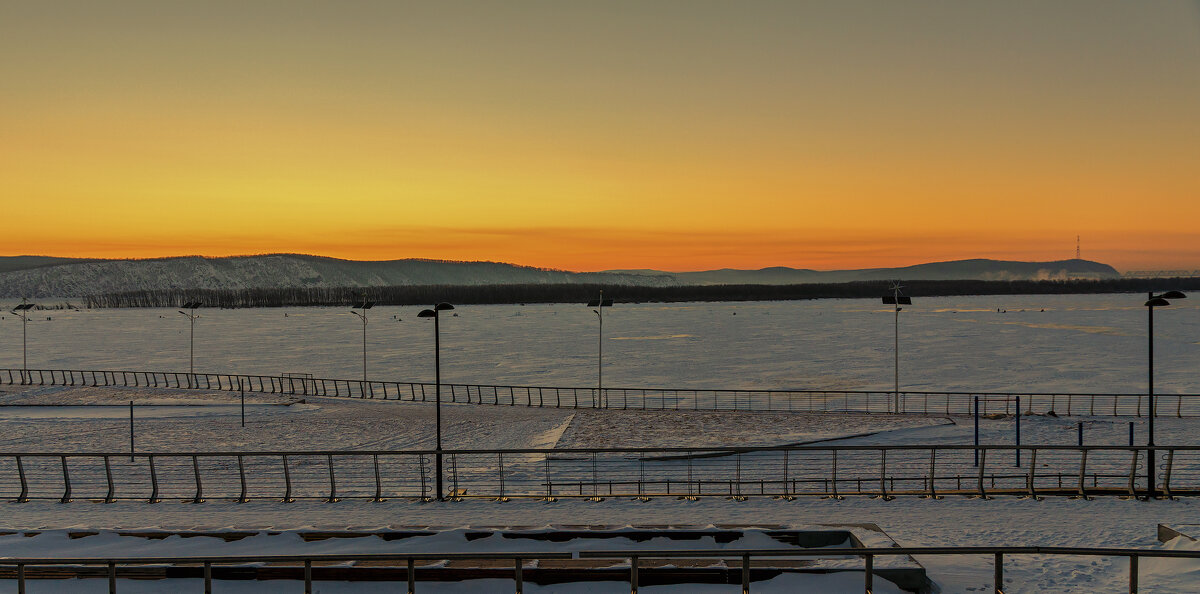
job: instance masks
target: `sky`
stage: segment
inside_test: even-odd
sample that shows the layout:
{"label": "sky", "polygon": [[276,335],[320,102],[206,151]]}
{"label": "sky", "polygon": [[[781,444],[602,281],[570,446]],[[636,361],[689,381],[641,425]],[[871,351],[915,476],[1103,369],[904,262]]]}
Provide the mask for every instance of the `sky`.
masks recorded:
{"label": "sky", "polygon": [[1082,256],[1127,270],[1200,268],[1200,0],[806,1],[375,1],[33,2],[0,0],[0,253],[88,257],[215,256],[286,252],[372,260],[419,258],[498,261],[574,270],[654,268],[674,271],[775,266],[826,269],[896,266],[964,258],[1055,260],[1072,258],[1080,235]]}

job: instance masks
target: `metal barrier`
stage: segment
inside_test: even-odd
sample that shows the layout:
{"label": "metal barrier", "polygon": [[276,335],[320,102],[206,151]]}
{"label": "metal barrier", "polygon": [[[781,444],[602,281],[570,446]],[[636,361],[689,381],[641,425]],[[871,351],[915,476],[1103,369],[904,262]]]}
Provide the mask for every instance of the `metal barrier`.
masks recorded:
{"label": "metal barrier", "polygon": [[[1127,417],[1143,417],[1149,412],[1149,400],[1145,394],[1121,393],[961,392],[900,392],[898,399],[892,391],[677,389],[655,388],[603,388],[494,385],[443,383],[442,402],[508,406],[660,410],[895,413],[934,415],[974,415],[976,397],[980,397],[980,414],[1016,414],[1016,396],[1020,396],[1023,413]],[[249,392],[432,402],[437,389],[434,383],[377,381],[281,376],[143,371],[43,370],[0,369],[0,384],[51,386],[109,386],[238,391],[240,386]],[[1159,394],[1155,396],[1155,416],[1200,417],[1200,394]]]}
{"label": "metal barrier", "polygon": [[387,451],[147,452],[64,452],[0,453],[0,497],[22,502],[34,499],[156,502],[168,499],[194,502],[215,499],[232,501],[318,499],[333,502],[343,499],[446,498],[532,498],[550,500],[565,497],[590,499],[672,497],[769,497],[918,496],[935,498],[954,494],[986,498],[997,495],[1094,497],[1099,496],[1168,497],[1200,495],[1200,446],[1121,447],[1107,446],[840,445],[749,448],[646,448],[443,450],[445,493],[433,493],[435,450]]}
{"label": "metal barrier", "polygon": [[[522,593],[525,561],[534,561],[572,558],[571,552],[514,552],[510,553],[420,553],[348,555],[344,554],[170,557],[88,558],[26,558],[0,557],[0,568],[14,567],[19,594],[25,594],[29,570],[34,569],[59,568],[61,572],[72,572],[76,578],[96,576],[77,566],[105,566],[107,570],[104,575],[108,580],[108,593],[117,593],[117,579],[123,573],[135,578],[145,579],[146,575],[137,571],[138,566],[170,564],[194,564],[195,568],[178,568],[173,577],[182,577],[192,573],[200,573],[204,581],[204,594],[212,593],[213,565],[222,566],[256,564],[291,564],[298,570],[301,565],[305,594],[312,594],[314,563],[333,563],[350,561],[384,563],[391,561],[405,561],[409,594],[415,593],[417,561],[438,562],[461,560],[508,560],[512,562],[516,594]],[[436,568],[435,564],[433,568],[420,567],[424,572]]]}
{"label": "metal barrier", "polygon": [[[673,559],[686,558],[740,560],[740,575],[743,594],[750,594],[755,569],[751,561],[762,558],[791,558],[841,556],[863,557],[864,592],[869,594],[874,591],[875,559],[880,556],[993,555],[993,592],[999,594],[1004,591],[1004,556],[1020,555],[1088,556],[1125,557],[1129,559],[1129,593],[1137,593],[1140,586],[1138,563],[1139,558],[1169,558],[1200,559],[1200,551],[1115,548],[1034,547],[898,547],[893,548],[865,548],[831,549],[657,550],[580,551],[577,558],[570,552],[458,553],[446,553],[220,556],[101,558],[0,558],[0,568],[14,570],[19,593],[24,594],[30,569],[53,568],[82,577],[96,574],[84,571],[87,566],[104,566],[110,594],[117,594],[117,577],[125,576],[146,577],[136,571],[139,566],[168,564],[195,565],[191,568],[182,567],[174,574],[180,577],[199,572],[204,581],[204,593],[212,592],[213,568],[252,564],[274,564],[302,568],[303,592],[311,594],[314,577],[314,564],[354,561],[364,566],[378,566],[389,561],[405,563],[408,593],[415,594],[417,561],[436,562],[460,560],[510,560],[516,594],[522,594],[526,561],[569,559],[629,560],[628,578],[632,593],[637,594],[644,561],[648,559]],[[338,568],[353,571],[354,564]],[[432,568],[421,567],[423,571],[438,571]]]}
{"label": "metal barrier", "polygon": [[[839,554],[862,556],[864,560],[864,593],[871,594],[874,590],[874,561],[877,556],[914,555],[992,555],[994,566],[993,593],[1000,594],[1004,593],[1004,555],[1057,555],[1123,557],[1129,558],[1129,593],[1134,594],[1139,590],[1138,558],[1145,557],[1200,559],[1200,551],[1128,549],[1118,548],[1028,547],[896,547],[892,548],[856,548],[835,550]],[[633,551],[580,551],[579,558],[597,558],[604,559],[621,558],[630,560],[629,581],[632,594],[638,593],[639,562],[646,559],[710,558],[741,559],[742,594],[751,592],[752,559],[756,557],[811,557],[831,554],[829,550],[823,551],[786,549],[716,550]]]}

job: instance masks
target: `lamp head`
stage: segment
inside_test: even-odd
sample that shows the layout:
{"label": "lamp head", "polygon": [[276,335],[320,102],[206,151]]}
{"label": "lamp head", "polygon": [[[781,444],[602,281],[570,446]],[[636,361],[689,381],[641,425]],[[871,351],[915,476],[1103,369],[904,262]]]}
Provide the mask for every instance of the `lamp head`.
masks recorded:
{"label": "lamp head", "polygon": [[1187,298],[1185,294],[1181,292],[1176,290],[1172,290],[1165,293],[1159,296],[1165,299],[1182,299]]}
{"label": "lamp head", "polygon": [[1155,297],[1145,302],[1144,305],[1148,307],[1166,306],[1171,304],[1165,299],[1161,297]]}
{"label": "lamp head", "polygon": [[437,317],[437,312],[430,309],[426,309],[419,312],[418,317],[421,318],[426,318]]}
{"label": "lamp head", "polygon": [[437,304],[434,308],[438,311],[454,310],[454,306],[446,302],[442,302]]}

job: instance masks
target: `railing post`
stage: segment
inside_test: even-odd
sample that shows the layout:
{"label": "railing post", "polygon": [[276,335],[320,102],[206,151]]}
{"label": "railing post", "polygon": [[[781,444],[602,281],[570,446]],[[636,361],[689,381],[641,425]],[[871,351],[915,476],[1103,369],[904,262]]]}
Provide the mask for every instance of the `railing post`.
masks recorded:
{"label": "railing post", "polygon": [[1078,490],[1080,498],[1087,499],[1086,491],[1085,478],[1087,455],[1089,450],[1083,449],[1081,452],[1081,459],[1078,479],[1079,479]]}
{"label": "railing post", "polygon": [[306,559],[304,562],[304,594],[312,594],[312,563],[310,559]]}
{"label": "railing post", "polygon": [[987,449],[976,450],[979,452],[978,492],[981,499],[987,499],[985,487],[985,480],[984,482]]}
{"label": "railing post", "polygon": [[60,456],[65,488],[64,493],[61,499],[61,503],[67,503],[71,501],[71,485],[66,456]]}
{"label": "railing post", "polygon": [[21,456],[16,456],[16,462],[19,478],[21,485],[21,491],[17,499],[18,504],[19,503],[29,502],[28,493],[28,484],[22,461]]}
{"label": "railing post", "polygon": [[639,581],[638,574],[638,558],[635,554],[630,557],[631,562],[630,575],[631,594],[638,594],[638,585]]}
{"label": "railing post", "polygon": [[407,559],[407,578],[408,594],[415,594],[415,560],[411,557]]}
{"label": "railing post", "polygon": [[873,594],[873,554],[866,554],[865,556],[864,575],[864,590],[865,594]]}
{"label": "railing post", "polygon": [[205,561],[203,570],[204,578],[204,594],[212,594],[212,565],[210,561]]}
{"label": "railing post", "polygon": [[336,494],[336,483],[333,460],[333,455],[328,453],[327,460],[330,483],[330,495],[328,501],[330,504],[338,501]]}
{"label": "railing post", "polygon": [[107,570],[109,590],[109,594],[116,594],[116,567],[114,562],[111,561],[107,563]]}
{"label": "railing post", "polygon": [[1130,594],[1136,594],[1138,591],[1139,583],[1139,571],[1138,556],[1135,554],[1131,554],[1129,563],[1130,567],[1129,584],[1129,590]]}
{"label": "railing post", "polygon": [[750,553],[744,553],[742,560],[742,594],[749,594],[750,586]]}
{"label": "railing post", "polygon": [[514,558],[515,584],[515,590],[516,594],[523,594],[523,560],[520,558]]}
{"label": "railing post", "polygon": [[1003,594],[1003,564],[1002,553],[999,552],[995,553],[994,568],[994,594]]}
{"label": "railing post", "polygon": [[152,453],[148,458],[149,469],[151,478],[152,488],[152,492],[148,501],[148,503],[153,504],[158,502],[159,485],[158,485],[156,469],[154,462],[154,456]]}
{"label": "railing post", "polygon": [[936,491],[936,456],[937,448],[930,448],[930,473],[928,489],[928,497],[934,499],[938,498]]}
{"label": "railing post", "polygon": [[1029,496],[1037,501],[1037,497],[1035,489],[1035,472],[1037,465],[1037,449],[1033,448],[1030,453],[1029,470],[1027,477],[1027,487]]}
{"label": "railing post", "polygon": [[1139,451],[1135,448],[1132,452],[1131,466],[1128,479],[1128,490],[1131,497],[1136,497],[1135,485],[1136,479],[1137,463],[1139,455]]}
{"label": "railing post", "polygon": [[1170,488],[1170,483],[1173,466],[1174,449],[1168,450],[1167,459],[1167,465],[1165,472],[1163,486],[1163,494],[1168,499],[1172,499]]}
{"label": "railing post", "polygon": [[836,499],[840,499],[837,488],[837,450],[831,450],[832,454],[831,475],[831,479],[830,483],[831,487],[831,496]]}
{"label": "railing post", "polygon": [[25,573],[25,568],[24,564],[17,564],[17,570],[18,594],[26,594]]}
{"label": "railing post", "polygon": [[247,500],[247,486],[243,455],[237,454],[237,460],[239,473],[240,487],[240,492],[238,500],[238,503],[245,503]]}
{"label": "railing post", "polygon": [[106,455],[103,457],[107,484],[107,493],[104,502],[107,503],[112,503],[114,499],[114,485],[112,475],[110,460],[110,456]]}
{"label": "railing post", "polygon": [[282,502],[286,503],[290,503],[294,501],[292,494],[292,486],[290,477],[290,473],[287,454],[282,455],[282,461],[285,483],[285,491]]}
{"label": "railing post", "polygon": [[886,480],[886,470],[887,462],[886,464],[887,449],[881,449],[880,452],[881,456],[880,475],[880,490],[881,498],[885,500],[890,499],[887,489]]}
{"label": "railing post", "polygon": [[378,454],[373,454],[372,457],[376,490],[375,491],[375,495],[372,501],[377,502],[382,501],[382,487],[379,464]]}
{"label": "railing post", "polygon": [[203,497],[202,482],[198,462],[198,458],[196,455],[192,455],[193,469],[196,488],[195,496],[192,500],[192,503],[198,504],[203,502]]}

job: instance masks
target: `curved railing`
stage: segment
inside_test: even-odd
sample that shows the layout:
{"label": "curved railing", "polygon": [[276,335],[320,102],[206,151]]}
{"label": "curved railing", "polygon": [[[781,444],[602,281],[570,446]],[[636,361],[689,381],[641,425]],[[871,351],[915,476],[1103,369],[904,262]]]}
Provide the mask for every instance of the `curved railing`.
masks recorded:
{"label": "curved railing", "polygon": [[[1041,414],[1138,417],[1147,415],[1150,401],[1145,394],[1120,393],[906,391],[898,394],[889,391],[619,388],[528,386],[442,383],[442,402],[531,407],[661,410],[901,413],[933,415],[962,415],[981,414],[1014,414],[1018,409],[1027,414]],[[434,383],[316,378],[301,374],[271,376],[267,375],[114,370],[34,370],[0,369],[0,384],[51,386],[107,386],[238,391],[306,396],[321,396],[433,402],[438,388]],[[1155,416],[1200,417],[1200,394],[1162,394],[1155,397]]]}
{"label": "curved railing", "polygon": [[1119,446],[826,445],[752,448],[646,448],[391,450],[143,452],[0,452],[0,497],[22,503],[33,499],[158,502],[165,499],[199,502],[210,499],[235,501],[317,499],[333,502],[343,499],[379,500],[392,499],[532,498],[550,500],[565,497],[592,499],[674,497],[765,497],[922,496],[965,495],[986,498],[1000,494],[1033,497],[1060,495],[1087,498],[1095,496],[1166,497],[1200,495],[1200,446],[1125,447]]}

